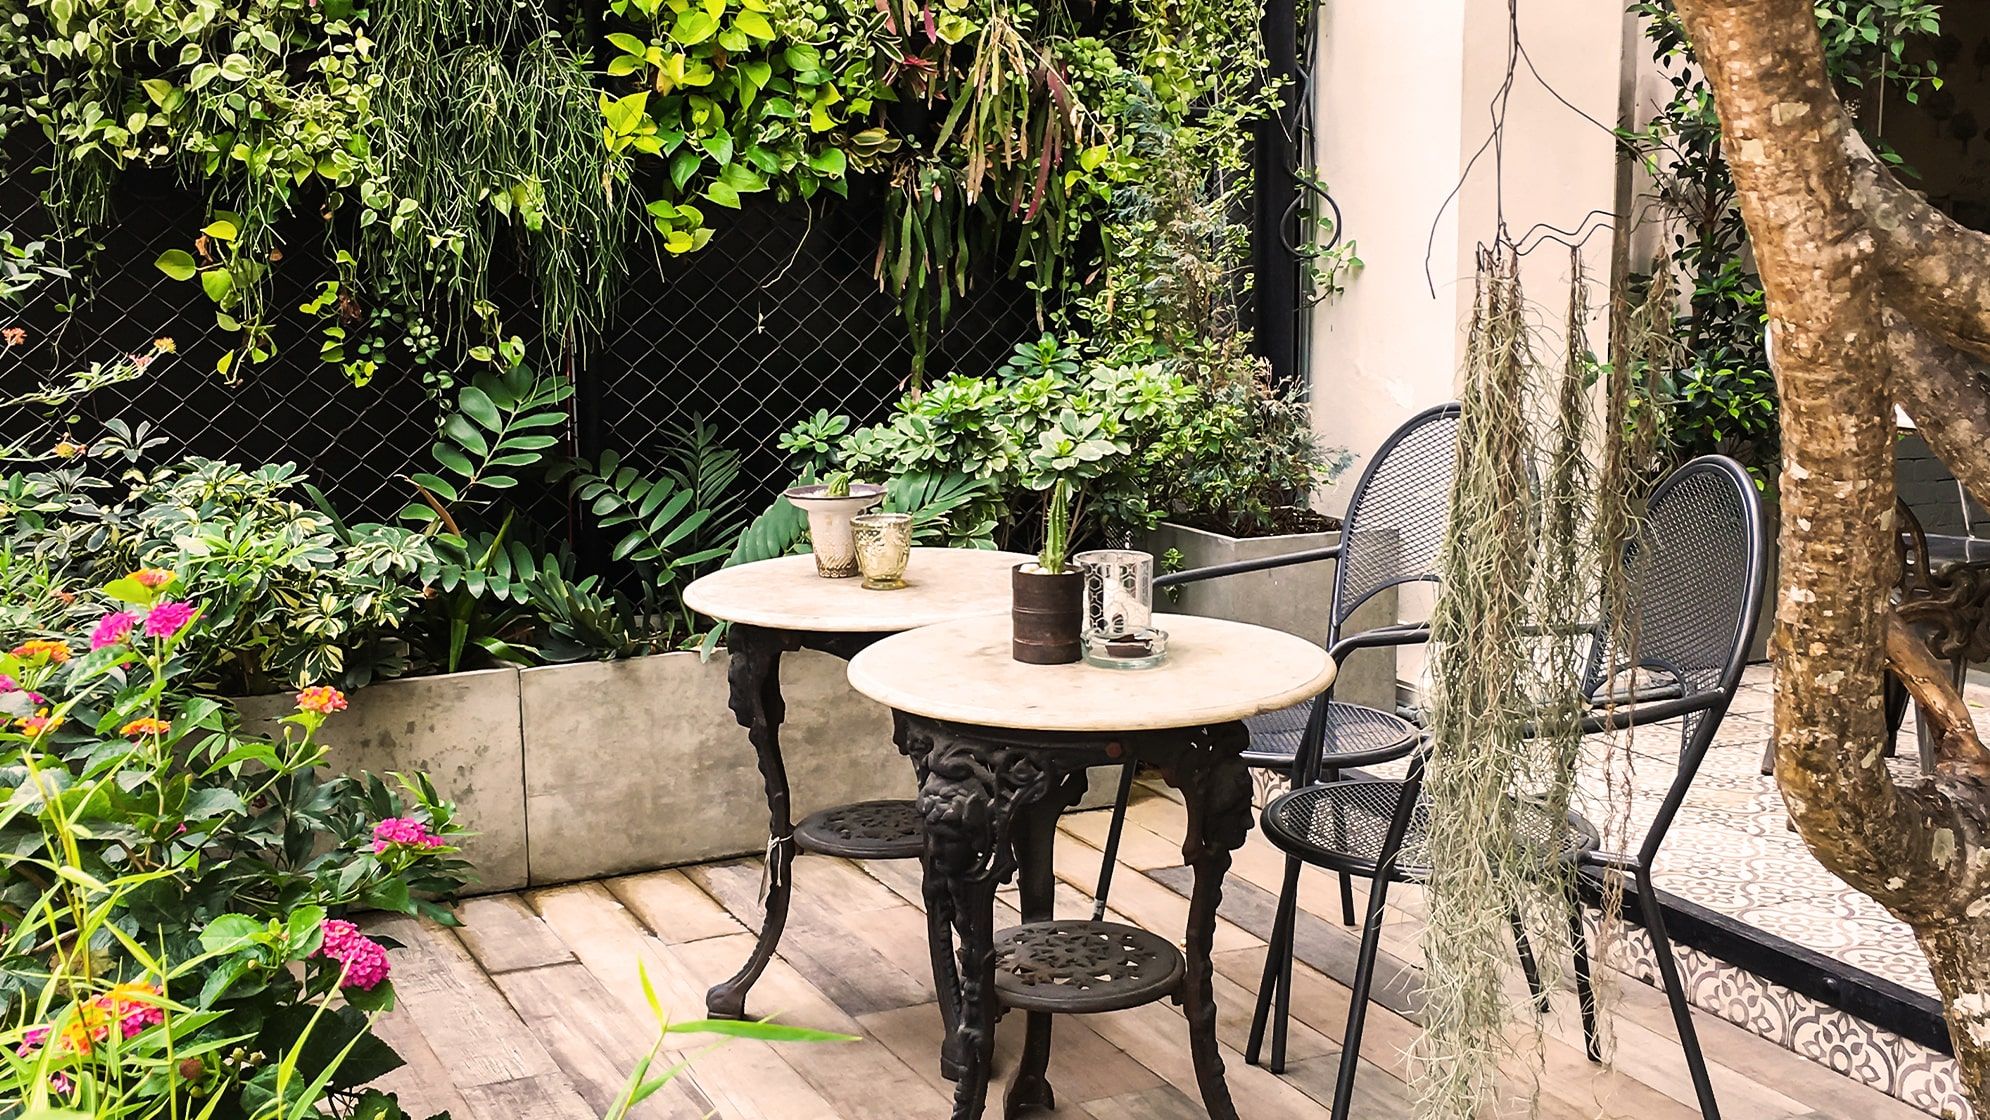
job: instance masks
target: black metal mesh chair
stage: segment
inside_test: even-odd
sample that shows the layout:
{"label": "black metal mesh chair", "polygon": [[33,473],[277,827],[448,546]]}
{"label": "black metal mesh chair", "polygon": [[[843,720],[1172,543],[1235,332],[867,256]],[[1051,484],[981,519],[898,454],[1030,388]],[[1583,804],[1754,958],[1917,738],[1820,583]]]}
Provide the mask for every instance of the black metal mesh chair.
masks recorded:
{"label": "black metal mesh chair", "polygon": [[[1455,473],[1460,405],[1453,401],[1421,411],[1392,432],[1366,466],[1352,493],[1338,546],[1170,574],[1154,581],[1161,587],[1329,559],[1336,559],[1326,644],[1337,666],[1358,649],[1387,650],[1428,640],[1428,626],[1395,624],[1350,634],[1344,630],[1356,612],[1379,593],[1407,584],[1435,581],[1438,555],[1447,531],[1450,494]],[[1295,785],[1339,778],[1343,770],[1397,760],[1411,753],[1421,739],[1419,728],[1390,712],[1333,699],[1332,688],[1314,700],[1247,720],[1252,742],[1243,756],[1248,765],[1285,772]],[[1288,856],[1267,968],[1264,999],[1275,990],[1280,1003],[1277,1051],[1281,1058],[1291,990],[1290,948],[1296,921],[1301,860]],[[1130,766],[1123,773],[1096,894],[1095,919],[1103,917],[1133,775]],[[1356,923],[1351,877],[1343,873],[1340,883],[1343,922],[1352,927]],[[1261,1028],[1267,1011],[1262,1001],[1256,1017]]]}
{"label": "black metal mesh chair", "polygon": [[[1559,822],[1542,810],[1518,814],[1527,835],[1581,866],[1634,877],[1637,907],[1673,1014],[1703,1116],[1715,1120],[1719,1114],[1651,876],[1652,865],[1741,680],[1766,576],[1760,501],[1746,471],[1730,459],[1709,455],[1684,465],[1654,489],[1639,536],[1624,547],[1634,614],[1626,628],[1600,624],[1593,631],[1581,686],[1597,712],[1584,725],[1590,733],[1670,722],[1680,727],[1681,753],[1677,772],[1636,852],[1601,851],[1596,830],[1578,816]],[[1423,841],[1436,826],[1420,788],[1425,754],[1418,754],[1404,780],[1324,782],[1297,789],[1271,801],[1262,814],[1262,828],[1276,845],[1300,861],[1372,879],[1333,1111],[1336,1120],[1348,1115],[1388,884],[1424,876]],[[1576,952],[1575,980],[1590,1058],[1600,1060],[1586,933],[1578,909],[1571,932]],[[1520,961],[1537,1000],[1546,999],[1525,935],[1515,921]],[[1262,1040],[1262,1024],[1254,1027],[1247,1057],[1254,1061]],[[1631,648],[1615,648],[1610,637],[1628,633]]]}

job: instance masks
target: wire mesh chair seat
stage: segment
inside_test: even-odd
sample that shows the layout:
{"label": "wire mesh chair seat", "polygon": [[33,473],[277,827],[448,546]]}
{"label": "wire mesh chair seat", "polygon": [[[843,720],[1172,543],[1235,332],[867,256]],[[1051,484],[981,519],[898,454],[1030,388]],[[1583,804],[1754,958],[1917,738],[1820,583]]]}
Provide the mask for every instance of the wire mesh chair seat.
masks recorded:
{"label": "wire mesh chair seat", "polygon": [[[1318,866],[1372,878],[1383,861],[1390,827],[1409,782],[1378,779],[1341,781],[1303,787],[1274,798],[1263,811],[1260,823],[1268,839],[1282,850]],[[1601,846],[1597,828],[1572,811],[1558,826],[1551,811],[1534,802],[1515,799],[1513,818],[1522,838],[1563,860],[1573,860]],[[1428,875],[1426,843],[1431,824],[1428,800],[1420,796],[1412,809],[1395,859],[1388,865],[1391,879],[1418,882]]]}
{"label": "wire mesh chair seat", "polygon": [[[1366,706],[1332,700],[1328,703],[1321,755],[1324,767],[1331,771],[1378,764],[1406,757],[1419,741],[1420,729],[1401,717]],[[1315,706],[1310,702],[1245,719],[1251,743],[1242,756],[1247,765],[1290,770],[1297,758]]]}

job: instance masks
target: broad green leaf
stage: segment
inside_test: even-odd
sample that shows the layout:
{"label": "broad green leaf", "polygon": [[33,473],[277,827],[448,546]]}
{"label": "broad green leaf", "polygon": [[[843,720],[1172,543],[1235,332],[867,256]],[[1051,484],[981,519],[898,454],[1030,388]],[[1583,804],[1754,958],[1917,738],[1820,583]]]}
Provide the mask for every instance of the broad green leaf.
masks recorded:
{"label": "broad green leaf", "polygon": [[462,387],[458,399],[459,409],[485,428],[494,432],[501,430],[503,425],[497,406],[484,390],[474,385]]}
{"label": "broad green leaf", "polygon": [[685,46],[695,45],[712,37],[717,32],[717,23],[711,16],[701,11],[688,11],[679,15],[671,31],[671,39]]}
{"label": "broad green leaf", "polygon": [[184,281],[193,277],[199,269],[191,253],[178,249],[163,252],[154,263],[159,270],[174,280]]}
{"label": "broad green leaf", "polygon": [[200,942],[204,951],[211,953],[220,953],[230,951],[253,938],[264,933],[266,929],[265,924],[249,916],[240,914],[223,914],[208,923],[201,933]]}

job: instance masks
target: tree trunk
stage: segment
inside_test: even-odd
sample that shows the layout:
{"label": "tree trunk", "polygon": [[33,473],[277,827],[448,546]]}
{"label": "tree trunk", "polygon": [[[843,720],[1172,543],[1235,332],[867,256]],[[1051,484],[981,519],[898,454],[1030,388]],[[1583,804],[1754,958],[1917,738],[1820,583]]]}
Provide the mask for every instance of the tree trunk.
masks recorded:
{"label": "tree trunk", "polygon": [[[1767,295],[1783,424],[1781,582],[1772,648],[1776,667],[1777,777],[1800,835],[1824,865],[1914,927],[1942,990],[1966,1090],[1979,1110],[1990,1114],[1990,941],[1986,941],[1990,852],[1984,849],[1985,791],[1966,765],[1907,789],[1894,784],[1880,757],[1886,733],[1882,700],[1890,594],[1894,583],[1893,380],[1900,379],[1905,396],[1941,413],[1925,420],[1945,443],[1962,442],[1990,400],[1951,370],[1939,389],[1915,364],[1893,369],[1885,323],[1890,301],[1948,346],[1974,343],[1972,299],[1990,313],[1990,272],[1979,258],[1972,273],[1953,260],[1923,267],[1879,254],[1874,221],[1858,200],[1889,199],[1897,230],[1912,228],[1923,243],[1953,233],[1901,201],[1854,159],[1861,145],[1829,80],[1811,0],[1676,0],[1719,107],[1726,152]],[[1935,293],[1954,305],[1920,316],[1916,307]],[[1968,717],[1959,700],[1939,707],[1950,718]],[[1924,688],[1950,688],[1937,678]]]}

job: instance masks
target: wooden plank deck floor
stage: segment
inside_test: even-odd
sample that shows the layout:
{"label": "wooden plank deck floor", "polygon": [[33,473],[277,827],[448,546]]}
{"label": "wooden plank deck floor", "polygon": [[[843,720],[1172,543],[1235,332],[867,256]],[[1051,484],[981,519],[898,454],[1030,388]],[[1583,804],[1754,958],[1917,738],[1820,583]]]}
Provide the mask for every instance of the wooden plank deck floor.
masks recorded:
{"label": "wooden plank deck floor", "polygon": [[[400,1005],[381,1028],[409,1063],[383,1082],[416,1118],[447,1109],[456,1120],[576,1120],[603,1115],[655,1031],[638,976],[644,969],[673,1019],[703,1018],[703,991],[746,959],[757,923],[758,861],[737,861],[469,900],[457,930],[387,917],[369,926],[404,943],[392,955]],[[676,1036],[673,1054],[694,1060],[690,1072],[634,1112],[647,1120],[896,1120],[948,1116],[952,1090],[936,1069],[939,1020],[927,967],[917,868],[911,860],[862,864],[810,854],[796,862],[793,912],[780,954],[753,993],[752,1009],[785,1022],[861,1035],[856,1044],[783,1046]],[[1241,1060],[1282,864],[1279,854],[1256,835],[1236,859],[1216,936],[1217,996],[1230,1085],[1241,1114],[1253,1120],[1325,1116],[1338,1060],[1357,936],[1339,925],[1337,891],[1326,875],[1308,873],[1287,1073],[1280,1078]],[[1540,1071],[1514,1060],[1497,1117],[1528,1117],[1526,1086],[1539,1078],[1539,1115],[1554,1120],[1674,1120],[1698,1115],[1663,997],[1621,978],[1607,997],[1616,1043],[1614,1065],[1597,1067],[1583,1059],[1571,993],[1558,996]],[[1165,1003],[1116,1014],[1059,1018],[1050,1072],[1060,1107],[1048,1116],[1084,1120],[1174,1120],[1202,1116],[1179,1010]],[[1750,1120],[1918,1120],[1925,1115],[1715,1018],[1697,1019],[1725,1114]],[[1355,1115],[1366,1120],[1406,1118],[1410,1101],[1408,1049],[1416,1039],[1418,896],[1393,891],[1379,1003],[1369,1016]],[[1178,936],[1187,912],[1179,850],[1183,807],[1146,785],[1134,804],[1111,899],[1117,918]],[[1088,915],[1108,815],[1096,812],[1066,816],[1057,857],[1060,917]],[[989,1115],[999,1117],[1003,1074],[1014,1065],[1023,1023],[1004,1022]],[[998,925],[1015,922],[1013,887],[998,902]]]}

